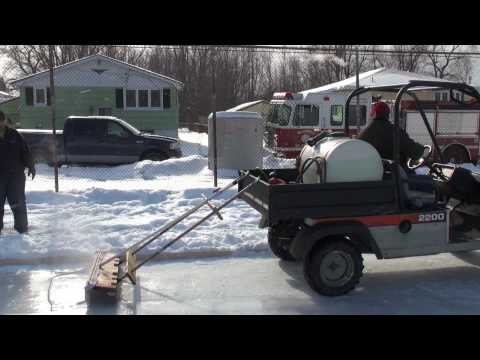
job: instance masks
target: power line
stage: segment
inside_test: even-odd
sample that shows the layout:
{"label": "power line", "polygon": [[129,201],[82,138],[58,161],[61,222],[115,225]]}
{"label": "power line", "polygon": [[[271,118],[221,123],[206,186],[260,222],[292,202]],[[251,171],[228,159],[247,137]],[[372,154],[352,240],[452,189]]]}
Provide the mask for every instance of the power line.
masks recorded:
{"label": "power line", "polygon": [[[241,52],[255,52],[278,53],[293,53],[297,54],[301,53],[316,54],[335,54],[341,52],[352,52],[356,50],[354,47],[341,49],[333,47],[319,46],[300,46],[296,47],[292,46],[248,45],[169,45],[165,46],[161,45],[147,45],[143,46],[133,45],[128,46],[132,48],[144,49],[179,50],[185,47],[192,47],[197,49],[208,50],[214,48],[221,49],[222,51]],[[402,50],[359,47],[358,52],[362,55],[376,55],[380,54],[391,55],[400,55],[404,54],[417,55],[439,55],[460,57],[465,56],[476,57],[480,57],[480,52],[470,51],[431,51],[423,49],[418,50],[414,49]]]}

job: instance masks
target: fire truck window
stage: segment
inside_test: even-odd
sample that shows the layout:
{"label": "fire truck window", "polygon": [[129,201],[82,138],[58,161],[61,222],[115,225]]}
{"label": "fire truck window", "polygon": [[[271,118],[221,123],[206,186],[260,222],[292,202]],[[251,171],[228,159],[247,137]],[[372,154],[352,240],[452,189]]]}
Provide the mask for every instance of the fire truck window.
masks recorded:
{"label": "fire truck window", "polygon": [[294,126],[318,126],[319,122],[319,114],[318,107],[311,105],[297,105],[295,109],[294,118],[293,120]]}
{"label": "fire truck window", "polygon": [[290,116],[291,112],[291,108],[289,106],[282,104],[275,104],[272,106],[272,110],[270,113],[268,117],[268,122],[278,125],[283,126],[287,126],[289,123]]}
{"label": "fire truck window", "polygon": [[357,111],[356,109],[357,105],[350,105],[349,108],[349,126],[362,126],[366,124],[366,116],[367,110],[365,105],[358,105],[360,109],[359,114],[360,112],[360,117],[358,122],[357,115]]}
{"label": "fire truck window", "polygon": [[343,105],[331,105],[331,111],[330,124],[333,126],[341,126],[343,123]]}

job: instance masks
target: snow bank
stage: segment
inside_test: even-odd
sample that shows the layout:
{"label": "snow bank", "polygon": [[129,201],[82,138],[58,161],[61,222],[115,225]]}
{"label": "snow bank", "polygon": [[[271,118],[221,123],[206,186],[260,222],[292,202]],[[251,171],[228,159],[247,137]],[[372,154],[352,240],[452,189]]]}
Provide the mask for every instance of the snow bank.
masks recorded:
{"label": "snow bank", "polygon": [[[167,223],[203,201],[202,195],[210,196],[214,187],[212,173],[208,168],[208,158],[197,153],[177,159],[170,159],[160,163],[145,161],[134,164],[112,167],[63,167],[59,169],[60,193],[53,192],[53,169],[40,164],[35,181],[28,180],[26,190],[30,227],[29,235],[19,235],[13,229],[13,219],[9,206],[5,207],[4,230],[0,239],[0,259],[20,259],[62,256],[90,256],[98,249],[117,251],[129,246],[154,232]],[[240,253],[246,251],[267,250],[266,231],[258,229],[260,215],[241,200],[237,200],[222,211],[223,223],[216,217],[211,218],[169,249],[170,252],[229,251]],[[147,251],[154,251],[179,234],[192,224],[209,213],[209,208],[204,207],[148,247]],[[201,150],[205,147],[206,134],[184,133],[183,138]],[[224,186],[237,176],[237,171],[219,170],[219,186]],[[236,193],[238,188],[234,187],[212,202],[217,204]]]}

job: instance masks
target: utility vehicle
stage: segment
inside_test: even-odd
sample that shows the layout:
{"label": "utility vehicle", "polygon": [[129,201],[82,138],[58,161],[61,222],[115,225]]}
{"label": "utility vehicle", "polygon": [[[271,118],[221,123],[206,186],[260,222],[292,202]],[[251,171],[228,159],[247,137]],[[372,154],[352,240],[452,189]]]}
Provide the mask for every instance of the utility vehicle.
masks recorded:
{"label": "utility vehicle", "polygon": [[[370,91],[397,92],[394,105],[394,159],[382,159],[370,144],[349,137],[349,112],[345,113],[344,133],[323,133],[307,140],[294,169],[257,169],[244,171],[238,187],[242,199],[262,214],[261,227],[268,227],[268,242],[273,254],[286,261],[302,260],[306,282],[318,293],[328,296],[344,295],[356,286],[363,272],[363,254],[375,254],[378,259],[386,259],[475,250],[480,249],[480,175],[464,168],[445,163],[432,129],[415,92],[427,89],[464,93],[475,100],[468,103],[456,100],[464,108],[480,103],[480,95],[475,88],[463,83],[415,80],[400,84],[377,87],[362,87],[351,92],[344,107],[349,108],[352,98]],[[408,168],[414,170],[423,166],[428,167],[428,175],[408,175],[400,161],[399,139],[400,125],[400,103],[406,93],[413,98],[433,145],[426,145],[429,154],[417,161],[408,160]],[[427,161],[434,148],[441,160],[435,163]]]}

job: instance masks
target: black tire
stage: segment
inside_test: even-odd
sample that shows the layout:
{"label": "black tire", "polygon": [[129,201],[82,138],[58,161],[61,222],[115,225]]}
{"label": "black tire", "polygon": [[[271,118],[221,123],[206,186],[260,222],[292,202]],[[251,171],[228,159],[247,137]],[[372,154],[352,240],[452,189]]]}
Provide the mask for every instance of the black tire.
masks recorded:
{"label": "black tire", "polygon": [[287,247],[283,244],[281,240],[278,236],[275,230],[274,230],[270,228],[268,230],[268,242],[270,249],[274,255],[281,259],[285,261],[295,261],[296,259],[292,256]]}
{"label": "black tire", "polygon": [[363,257],[359,251],[345,240],[341,239],[333,239],[316,245],[309,253],[304,262],[304,275],[306,280],[313,290],[322,295],[327,296],[338,296],[343,295],[354,289],[363,273]]}
{"label": "black tire", "polygon": [[443,152],[443,156],[445,161],[448,162],[455,164],[460,164],[467,163],[471,162],[468,154],[465,149],[459,146],[453,146],[449,148],[448,148]]}
{"label": "black tire", "polygon": [[151,152],[153,153],[148,153],[142,157],[142,160],[161,161],[168,159],[168,156],[162,153],[155,153]]}

